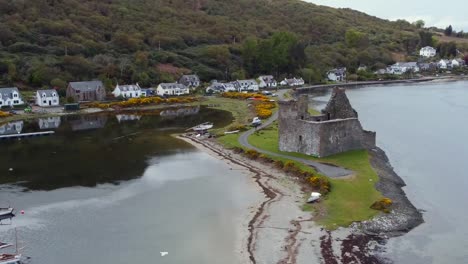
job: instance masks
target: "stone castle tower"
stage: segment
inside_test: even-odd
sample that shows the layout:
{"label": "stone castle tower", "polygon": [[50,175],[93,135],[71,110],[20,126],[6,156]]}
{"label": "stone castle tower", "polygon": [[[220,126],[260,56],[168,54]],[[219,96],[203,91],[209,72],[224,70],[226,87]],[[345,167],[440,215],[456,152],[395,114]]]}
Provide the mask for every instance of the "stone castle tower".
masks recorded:
{"label": "stone castle tower", "polygon": [[376,136],[375,132],[365,131],[362,127],[358,119],[358,114],[352,107],[345,93],[345,89],[335,88],[329,101],[321,115],[313,116],[308,113],[308,95],[301,95],[298,100],[282,101],[279,102],[279,117],[278,121],[279,129],[279,148],[281,151],[302,153],[318,157],[323,157],[352,150],[370,148],[375,147]]}

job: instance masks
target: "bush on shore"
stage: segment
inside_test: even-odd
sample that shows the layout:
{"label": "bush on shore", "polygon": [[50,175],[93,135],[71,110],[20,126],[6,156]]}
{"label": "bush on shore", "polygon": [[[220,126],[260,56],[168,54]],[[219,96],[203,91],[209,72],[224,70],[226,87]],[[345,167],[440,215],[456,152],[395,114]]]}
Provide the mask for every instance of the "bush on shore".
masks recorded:
{"label": "bush on shore", "polygon": [[11,116],[11,114],[7,112],[1,111],[0,112],[0,118],[2,118],[6,117]]}
{"label": "bush on shore", "polygon": [[390,213],[390,207],[392,206],[393,202],[390,198],[383,198],[378,201],[374,202],[370,207],[372,209],[381,211],[386,213]]}
{"label": "bush on shore", "polygon": [[86,104],[90,107],[105,109],[112,108],[126,108],[139,106],[150,105],[156,105],[164,103],[169,104],[178,104],[189,103],[197,101],[197,98],[193,97],[177,97],[165,99],[158,97],[144,97],[142,98],[131,98],[126,101],[115,102],[107,103],[101,103],[97,102]]}

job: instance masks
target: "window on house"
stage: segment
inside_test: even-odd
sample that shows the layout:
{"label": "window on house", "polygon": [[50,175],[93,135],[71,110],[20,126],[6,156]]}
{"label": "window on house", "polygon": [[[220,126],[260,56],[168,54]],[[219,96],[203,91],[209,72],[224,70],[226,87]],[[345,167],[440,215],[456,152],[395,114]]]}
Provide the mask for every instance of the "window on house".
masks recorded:
{"label": "window on house", "polygon": [[43,100],[43,103],[46,104],[46,100]]}
{"label": "window on house", "polygon": [[2,103],[4,102],[0,101],[0,105],[4,104]]}
{"label": "window on house", "polygon": [[13,93],[13,97],[17,97],[17,96],[16,92],[14,95]]}
{"label": "window on house", "polygon": [[14,104],[18,104],[20,102],[18,100],[14,100],[13,102]]}
{"label": "window on house", "polygon": [[299,141],[302,142],[302,135],[299,136]]}

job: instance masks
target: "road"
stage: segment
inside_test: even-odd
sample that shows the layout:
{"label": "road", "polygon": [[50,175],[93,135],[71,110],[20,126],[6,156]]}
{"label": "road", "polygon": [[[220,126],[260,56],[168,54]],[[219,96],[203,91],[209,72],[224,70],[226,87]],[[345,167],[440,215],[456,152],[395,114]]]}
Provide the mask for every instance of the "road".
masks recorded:
{"label": "road", "polygon": [[[343,168],[310,160],[273,152],[272,152],[258,148],[250,144],[248,141],[249,136],[253,134],[257,130],[259,130],[269,126],[278,119],[278,110],[269,118],[262,123],[259,127],[251,129],[241,134],[239,138],[239,143],[243,146],[249,149],[253,149],[261,153],[269,155],[278,157],[285,158],[303,163],[312,167],[317,171],[322,174],[332,178],[338,178],[348,176],[353,174],[353,171]],[[288,90],[281,90],[277,93],[280,100],[284,99],[284,95]]]}

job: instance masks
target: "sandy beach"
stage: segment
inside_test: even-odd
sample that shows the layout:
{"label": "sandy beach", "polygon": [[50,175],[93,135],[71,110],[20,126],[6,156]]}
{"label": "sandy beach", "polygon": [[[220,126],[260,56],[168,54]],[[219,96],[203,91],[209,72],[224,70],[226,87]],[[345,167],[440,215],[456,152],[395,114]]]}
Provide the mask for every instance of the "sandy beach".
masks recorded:
{"label": "sandy beach", "polygon": [[240,235],[236,245],[236,250],[239,254],[238,263],[277,263],[281,264],[308,263],[351,263],[348,261],[359,261],[355,263],[384,263],[375,254],[379,252],[379,244],[383,243],[380,237],[367,235],[355,228],[339,228],[333,231],[325,230],[313,221],[313,213],[301,210],[305,196],[298,181],[293,177],[289,176],[267,164],[257,161],[253,161],[224,148],[212,140],[201,140],[180,136],[179,138],[188,142],[203,151],[225,161],[233,169],[241,171],[251,177],[252,181],[264,195],[264,199],[245,211],[237,228]]}

